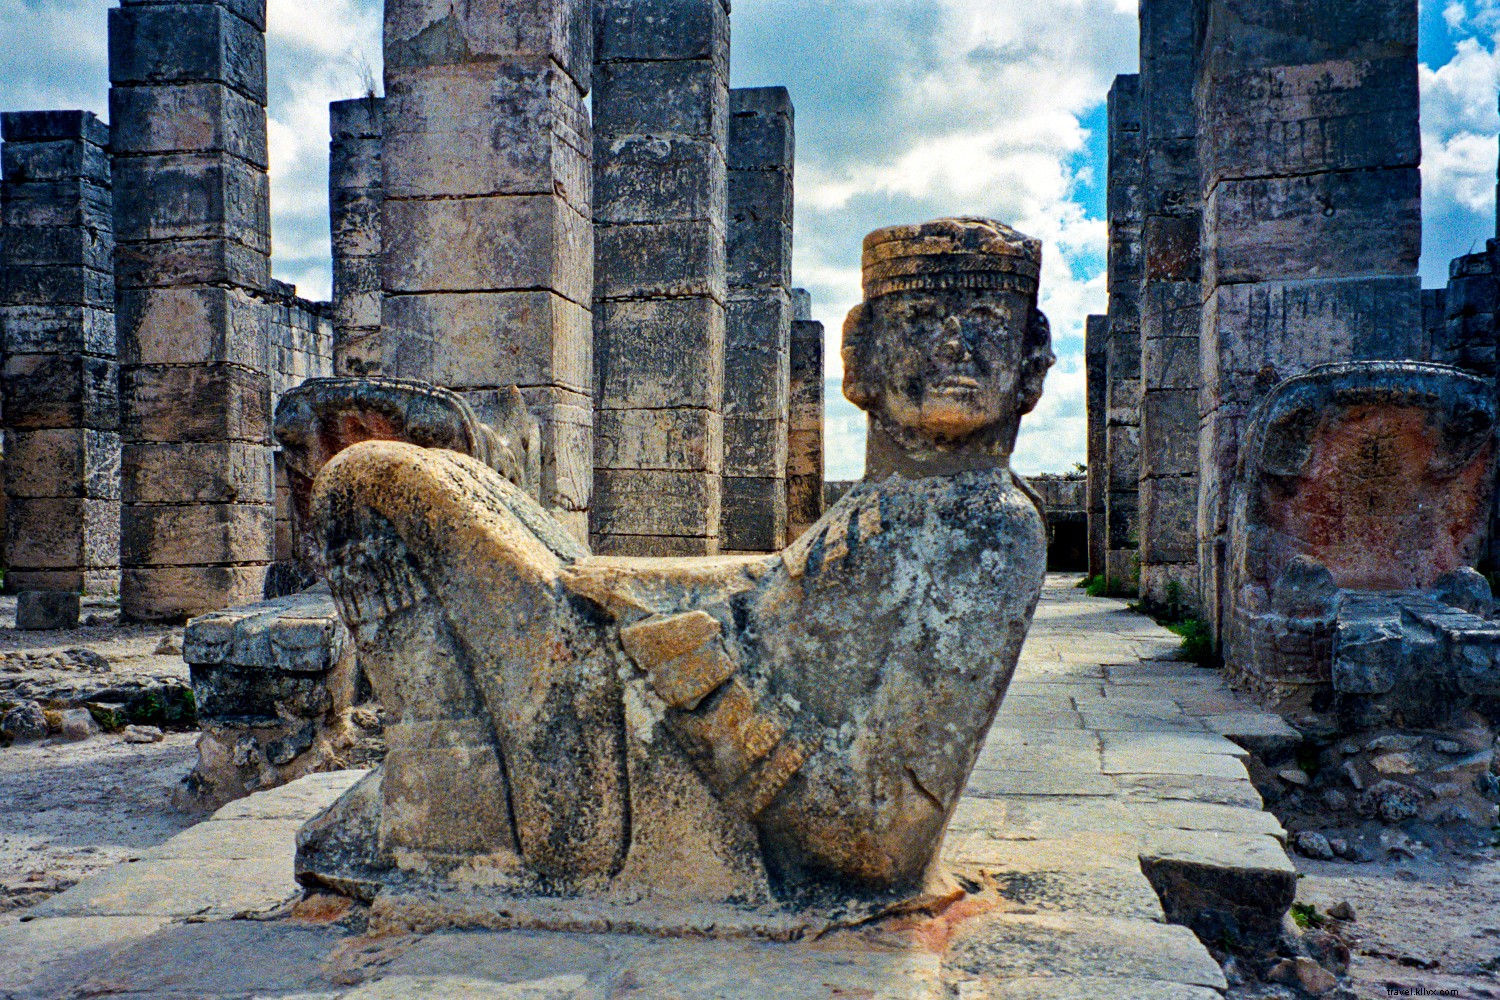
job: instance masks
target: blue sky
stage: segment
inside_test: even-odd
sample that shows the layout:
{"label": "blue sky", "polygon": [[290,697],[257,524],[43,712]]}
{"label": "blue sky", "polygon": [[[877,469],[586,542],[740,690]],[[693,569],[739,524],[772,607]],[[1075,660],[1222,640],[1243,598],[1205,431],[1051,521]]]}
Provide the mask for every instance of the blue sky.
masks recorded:
{"label": "blue sky", "polygon": [[[1014,463],[1022,472],[1061,471],[1084,459],[1083,321],[1104,308],[1104,98],[1113,76],[1137,69],[1136,0],[735,0],[733,85],[783,84],[790,89],[798,111],[796,281],[814,292],[815,316],[827,324],[829,375],[838,378],[837,340],[843,316],[859,295],[859,241],[873,227],[961,213],[993,215],[1045,240],[1044,307],[1052,317],[1059,359],[1038,412],[1026,421]],[[326,297],[329,285],[326,191],[327,101],[357,95],[380,73],[379,0],[269,0],[274,266],[277,277],[297,283],[306,296]],[[1425,248],[1422,269],[1427,286],[1444,283],[1448,260],[1494,236],[1494,192],[1500,115],[1496,108],[1500,0],[1423,0],[1422,26]],[[111,0],[0,0],[0,111],[74,107],[107,111],[106,12]],[[863,467],[863,419],[833,387],[828,395],[829,478],[853,478]]]}

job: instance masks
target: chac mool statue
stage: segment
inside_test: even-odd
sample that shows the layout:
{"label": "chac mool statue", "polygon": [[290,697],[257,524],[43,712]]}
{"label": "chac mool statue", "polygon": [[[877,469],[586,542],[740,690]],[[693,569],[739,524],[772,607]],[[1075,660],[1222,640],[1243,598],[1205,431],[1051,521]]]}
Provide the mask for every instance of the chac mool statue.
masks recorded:
{"label": "chac mool statue", "polygon": [[[1040,505],[1007,466],[1021,416],[1036,406],[1052,358],[1048,322],[1036,307],[1041,244],[991,220],[960,218],[875,232],[864,243],[865,298],[844,327],[845,394],[870,414],[868,475],[789,549],[771,556],[652,560],[592,556],[526,494],[480,463],[455,453],[375,440],[341,452],[317,475],[311,507],[334,595],[389,718],[387,761],[298,837],[301,880],[372,900],[460,892],[503,897],[505,917],[523,925],[566,924],[568,906],[628,904],[636,921],[657,902],[674,914],[685,904],[760,912],[865,915],[946,892],[938,864],[940,842],[1012,676],[1044,580],[1046,541]],[[554,901],[553,917],[524,917],[526,901]]]}

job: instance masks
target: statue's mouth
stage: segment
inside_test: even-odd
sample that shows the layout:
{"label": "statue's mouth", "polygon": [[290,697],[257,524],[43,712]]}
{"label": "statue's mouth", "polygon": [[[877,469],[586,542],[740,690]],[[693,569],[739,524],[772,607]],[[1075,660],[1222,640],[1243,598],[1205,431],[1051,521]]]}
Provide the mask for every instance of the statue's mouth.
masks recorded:
{"label": "statue's mouth", "polygon": [[965,393],[979,390],[981,386],[978,380],[969,376],[957,374],[953,374],[944,377],[936,382],[933,387],[934,391],[949,393]]}

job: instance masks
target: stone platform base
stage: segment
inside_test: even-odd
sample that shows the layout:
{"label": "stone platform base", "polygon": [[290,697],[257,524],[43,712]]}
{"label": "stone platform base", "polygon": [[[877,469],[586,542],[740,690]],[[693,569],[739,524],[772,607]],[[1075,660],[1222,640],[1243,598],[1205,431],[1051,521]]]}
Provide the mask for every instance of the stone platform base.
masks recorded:
{"label": "stone platform base", "polygon": [[1038,911],[989,894],[985,904],[936,919],[916,918],[794,942],[511,930],[405,933],[372,919],[367,933],[357,932],[347,901],[322,896],[306,902],[292,877],[295,830],[362,775],[363,771],[316,775],[239,801],[139,859],[92,878],[43,904],[0,920],[0,996],[19,999],[102,994],[209,1000],[245,997],[309,1000],[458,1000],[603,1000],[625,996],[645,1000],[938,1000],[951,997],[1104,1000],[1214,1000],[1226,984],[1218,967],[1189,930],[1149,920],[1100,918]]}
{"label": "stone platform base", "polygon": [[136,996],[175,1000],[382,1000],[391,999],[557,1000],[1216,1000],[1227,987],[1222,972],[1187,924],[1212,934],[1230,919],[1242,934],[1278,924],[1296,877],[1281,846],[1285,835],[1248,781],[1243,748],[1296,741],[1282,724],[1234,698],[1217,674],[1171,661],[1179,640],[1115,602],[1088,599],[1064,577],[1051,581],[1018,674],[950,830],[943,856],[957,876],[980,891],[935,919],[914,917],[782,942],[695,937],[524,930],[449,930],[386,919],[379,899],[368,913],[326,895],[305,902],[293,876],[296,830],[356,782],[364,772],[317,774],[236,802],[132,863],[107,871],[33,908],[0,917],[0,997]]}

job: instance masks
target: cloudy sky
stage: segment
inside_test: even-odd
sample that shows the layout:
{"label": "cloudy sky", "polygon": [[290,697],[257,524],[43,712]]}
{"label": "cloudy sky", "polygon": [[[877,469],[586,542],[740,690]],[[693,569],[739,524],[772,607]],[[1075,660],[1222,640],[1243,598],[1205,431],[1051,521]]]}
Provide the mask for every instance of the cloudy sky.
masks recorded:
{"label": "cloudy sky", "polygon": [[[1136,0],[735,0],[733,85],[786,85],[798,110],[796,281],[814,293],[816,317],[828,325],[830,377],[838,376],[837,338],[843,315],[858,298],[860,240],[871,228],[953,214],[990,214],[1045,240],[1044,305],[1053,321],[1059,359],[1040,407],[1024,427],[1015,465],[1024,472],[1063,471],[1084,459],[1083,317],[1105,309],[1104,98],[1113,76],[1137,69]],[[270,0],[271,146],[276,275],[317,299],[328,295],[327,102],[359,94],[380,75],[380,0]],[[1494,230],[1500,0],[1423,0],[1421,59],[1426,233],[1422,270],[1427,286],[1444,284],[1448,259],[1482,245]],[[107,112],[106,0],[0,0],[0,111],[76,107]],[[863,467],[863,418],[830,387],[828,476],[852,479]]]}

